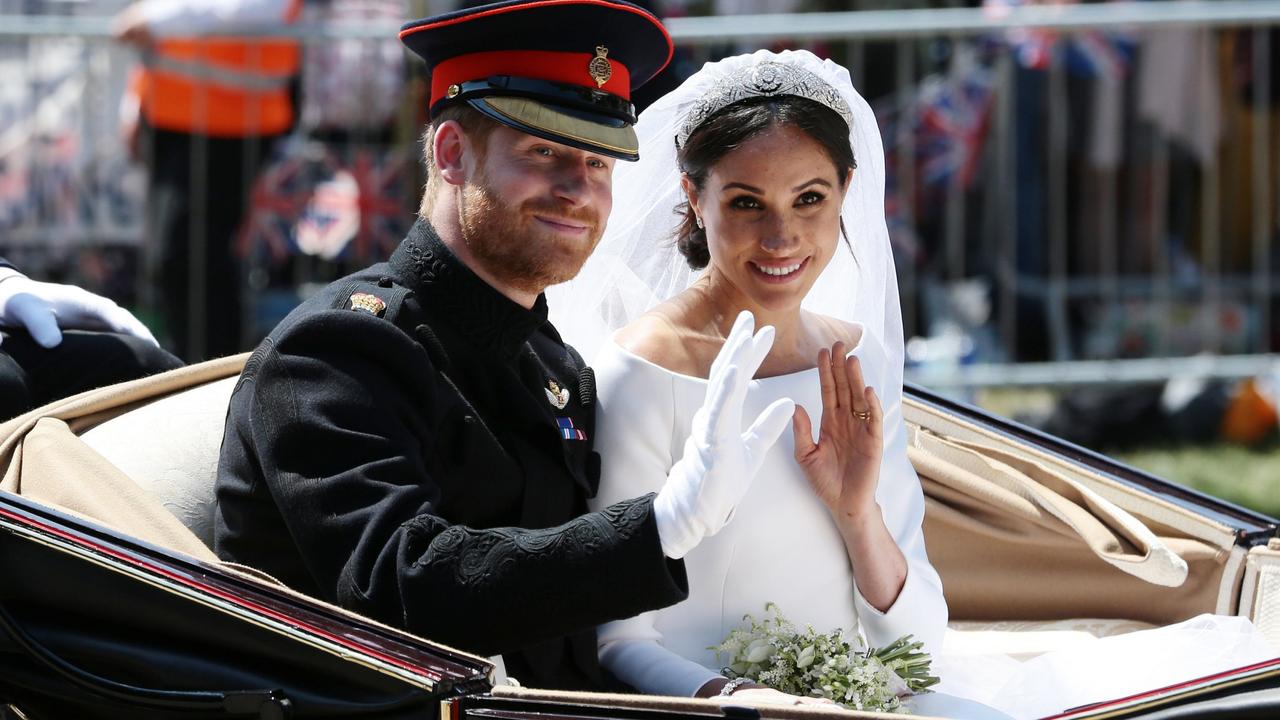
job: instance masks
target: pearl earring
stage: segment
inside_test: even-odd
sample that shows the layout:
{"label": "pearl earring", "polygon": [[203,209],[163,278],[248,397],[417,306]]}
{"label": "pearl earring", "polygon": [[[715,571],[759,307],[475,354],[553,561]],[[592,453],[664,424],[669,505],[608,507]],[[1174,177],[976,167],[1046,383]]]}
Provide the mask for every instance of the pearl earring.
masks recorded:
{"label": "pearl earring", "polygon": [[695,215],[695,220],[696,224],[699,229],[703,229],[704,225],[703,221],[699,215]]}

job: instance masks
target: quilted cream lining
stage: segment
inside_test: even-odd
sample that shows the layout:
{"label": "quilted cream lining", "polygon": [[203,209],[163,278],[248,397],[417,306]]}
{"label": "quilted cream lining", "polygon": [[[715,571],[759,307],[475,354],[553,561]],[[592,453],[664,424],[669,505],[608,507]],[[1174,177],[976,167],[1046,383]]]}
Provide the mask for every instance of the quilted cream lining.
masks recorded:
{"label": "quilted cream lining", "polygon": [[1229,548],[1234,542],[1234,533],[1232,529],[1165,500],[1101,475],[1089,469],[1033,447],[1013,444],[1006,438],[992,431],[934,409],[918,400],[903,398],[904,418],[909,424],[927,428],[940,435],[954,440],[1002,449],[1019,455],[1053,472],[1067,476],[1087,485],[1123,509],[1142,517],[1156,533],[1166,528],[1180,534],[1199,539],[1220,548]]}
{"label": "quilted cream lining", "polygon": [[[239,377],[230,376],[151,402],[123,415],[105,421],[80,434],[81,440],[130,477],[159,501],[206,545],[212,547],[214,538],[214,488],[227,405]],[[138,442],[140,438],[164,440]]]}
{"label": "quilted cream lining", "polygon": [[1037,448],[1027,446],[917,401],[904,402],[909,431],[909,454],[922,480],[927,506],[924,530],[930,558],[940,573],[953,620],[1051,620],[1076,617],[1111,618],[1167,625],[1204,613],[1236,613],[1242,573],[1242,558],[1230,528],[1158,497],[1146,497],[1136,488]]}

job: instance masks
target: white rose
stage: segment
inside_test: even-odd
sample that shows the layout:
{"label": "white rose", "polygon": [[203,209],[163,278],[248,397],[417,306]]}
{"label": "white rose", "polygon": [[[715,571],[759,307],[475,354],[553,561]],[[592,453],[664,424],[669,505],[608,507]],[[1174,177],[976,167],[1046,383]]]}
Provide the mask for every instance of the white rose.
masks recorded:
{"label": "white rose", "polygon": [[751,643],[746,652],[745,660],[749,663],[759,663],[765,661],[772,653],[772,646],[767,640],[759,639]]}

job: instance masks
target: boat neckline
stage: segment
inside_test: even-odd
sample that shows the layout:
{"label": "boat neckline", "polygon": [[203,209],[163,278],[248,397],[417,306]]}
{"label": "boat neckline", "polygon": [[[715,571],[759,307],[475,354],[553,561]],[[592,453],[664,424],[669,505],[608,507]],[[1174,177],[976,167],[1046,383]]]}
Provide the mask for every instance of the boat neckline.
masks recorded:
{"label": "boat neckline", "polygon": [[[612,347],[625,356],[654,369],[671,376],[699,383],[707,383],[708,379],[674,371],[645,358],[622,346],[616,339],[617,331],[610,335],[607,341]],[[779,375],[752,378],[750,382],[757,383],[794,377],[816,372],[818,367],[814,366],[800,371]],[[863,347],[867,333],[866,328],[862,323],[852,322],[861,330],[858,342],[846,354],[846,358],[854,354]]]}

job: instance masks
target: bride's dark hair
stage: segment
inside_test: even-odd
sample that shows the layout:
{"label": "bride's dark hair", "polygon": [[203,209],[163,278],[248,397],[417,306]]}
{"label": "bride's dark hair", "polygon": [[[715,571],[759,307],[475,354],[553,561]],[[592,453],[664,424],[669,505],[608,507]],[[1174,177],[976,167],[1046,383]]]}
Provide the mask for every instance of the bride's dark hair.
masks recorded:
{"label": "bride's dark hair", "polygon": [[[711,169],[724,155],[755,137],[777,126],[789,125],[805,132],[823,148],[834,164],[841,183],[856,163],[849,138],[849,127],[838,113],[821,103],[798,96],[781,96],[748,98],[727,106],[701,124],[677,151],[677,160],[680,170],[689,177],[695,188],[701,193]],[[684,217],[675,234],[676,247],[694,270],[705,268],[710,260],[706,231],[698,226],[694,212],[687,200],[676,207],[675,212]]]}

